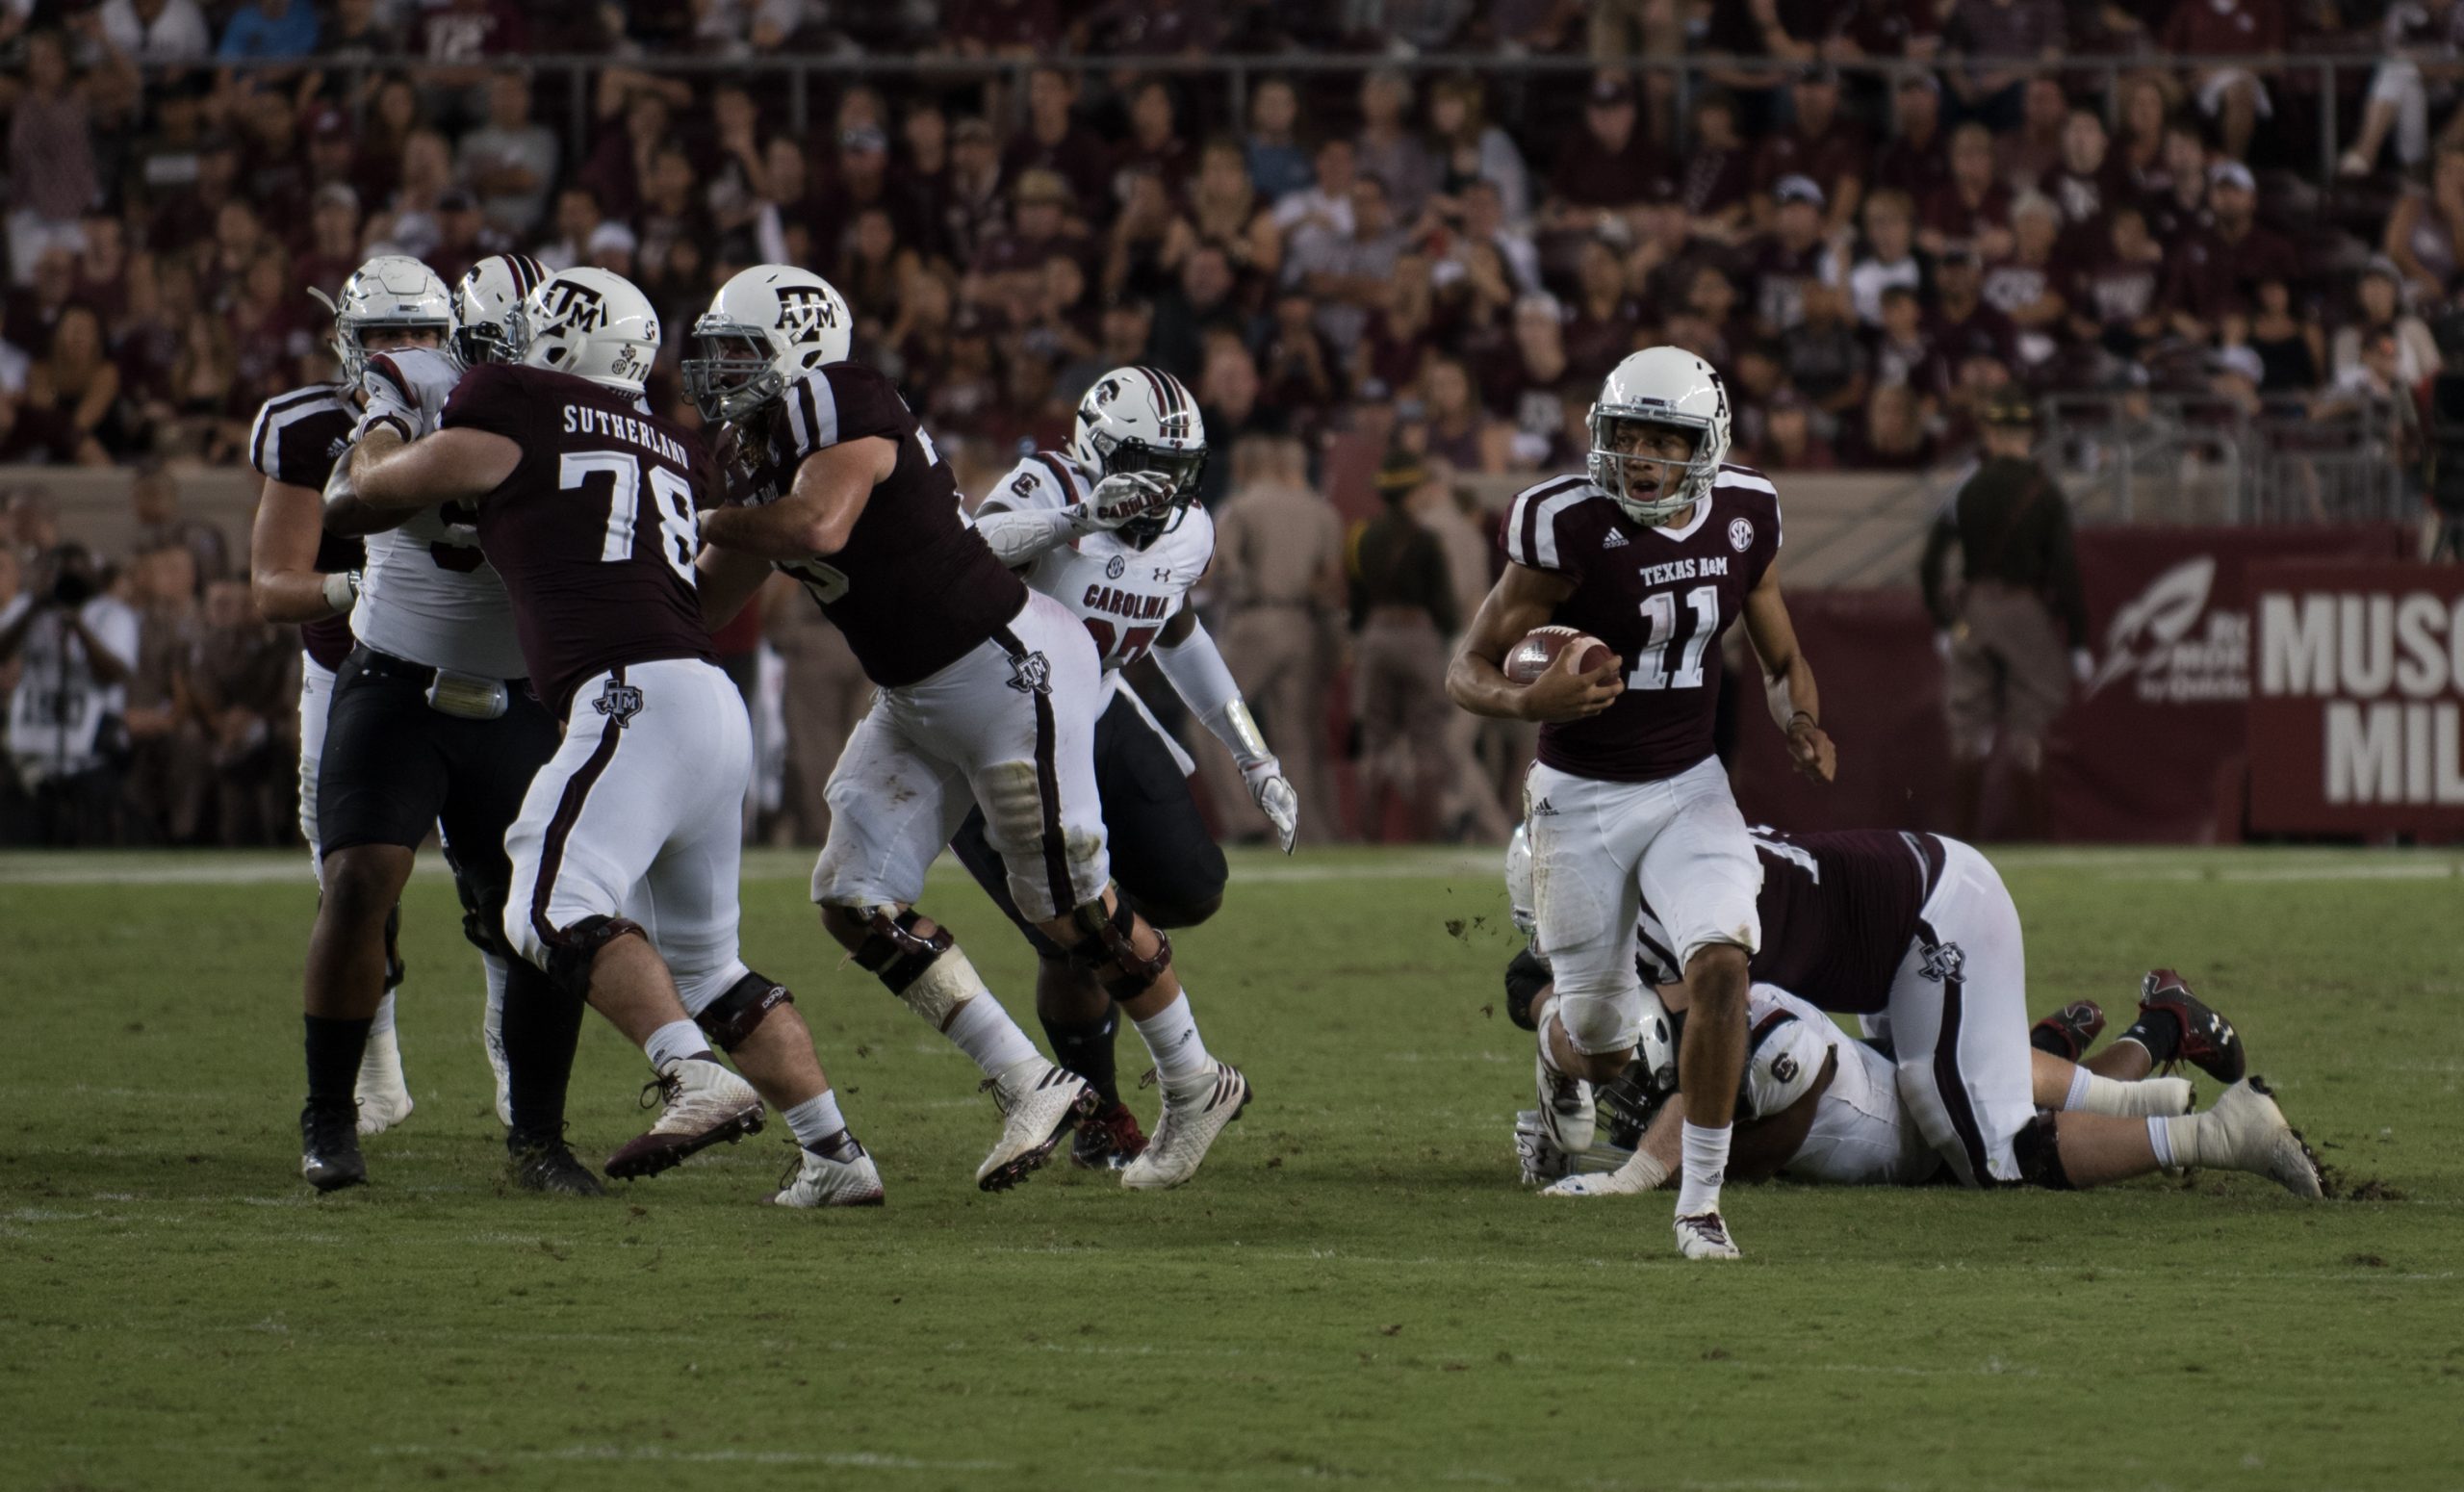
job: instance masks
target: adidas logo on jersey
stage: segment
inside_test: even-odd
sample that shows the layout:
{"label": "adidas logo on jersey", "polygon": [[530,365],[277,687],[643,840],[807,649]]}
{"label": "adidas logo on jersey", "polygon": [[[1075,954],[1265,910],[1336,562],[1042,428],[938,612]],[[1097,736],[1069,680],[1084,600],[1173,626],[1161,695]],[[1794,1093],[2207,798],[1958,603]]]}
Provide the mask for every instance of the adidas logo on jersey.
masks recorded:
{"label": "adidas logo on jersey", "polygon": [[1545,816],[1556,816],[1557,812],[1547,796],[1545,796],[1529,809],[1528,815],[1532,817]]}
{"label": "adidas logo on jersey", "polygon": [[1602,549],[1627,547],[1630,542],[1621,531],[1611,528],[1603,542]]}

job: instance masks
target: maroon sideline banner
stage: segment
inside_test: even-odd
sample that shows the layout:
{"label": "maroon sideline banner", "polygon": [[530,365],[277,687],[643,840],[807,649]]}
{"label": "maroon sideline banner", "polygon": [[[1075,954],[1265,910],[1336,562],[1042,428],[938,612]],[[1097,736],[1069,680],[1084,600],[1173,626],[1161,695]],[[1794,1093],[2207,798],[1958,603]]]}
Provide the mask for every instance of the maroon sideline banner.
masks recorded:
{"label": "maroon sideline banner", "polygon": [[2418,564],[2301,562],[2253,566],[2248,579],[2254,604],[2256,665],[2247,714],[2251,759],[2250,822],[2256,831],[2296,833],[2411,833],[2444,837],[2464,834],[2464,569]]}

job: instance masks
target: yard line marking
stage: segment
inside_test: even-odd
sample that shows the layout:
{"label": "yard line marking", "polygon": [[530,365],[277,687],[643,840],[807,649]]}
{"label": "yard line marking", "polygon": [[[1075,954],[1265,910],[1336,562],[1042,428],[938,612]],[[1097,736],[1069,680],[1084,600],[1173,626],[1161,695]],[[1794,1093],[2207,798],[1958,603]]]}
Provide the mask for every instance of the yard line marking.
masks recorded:
{"label": "yard line marking", "polygon": [[2251,884],[2299,884],[2366,881],[2405,881],[2453,879],[2464,874],[2464,862],[2445,862],[2305,866],[2191,868],[2119,868],[2106,871],[2101,879],[2118,882],[2205,882]]}

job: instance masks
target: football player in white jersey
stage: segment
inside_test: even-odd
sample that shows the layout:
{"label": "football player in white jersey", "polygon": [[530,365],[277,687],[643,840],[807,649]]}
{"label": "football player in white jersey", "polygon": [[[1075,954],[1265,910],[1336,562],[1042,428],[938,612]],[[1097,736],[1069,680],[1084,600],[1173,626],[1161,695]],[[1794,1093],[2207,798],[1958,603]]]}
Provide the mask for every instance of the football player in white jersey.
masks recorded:
{"label": "football player in white jersey", "polygon": [[[554,753],[562,733],[529,689],[503,583],[479,550],[473,512],[451,504],[376,516],[355,502],[346,466],[337,465],[324,492],[327,528],[364,534],[367,557],[350,621],[355,645],[335,675],[317,794],[323,893],[306,969],[306,1026],[310,1093],[302,1118],[303,1175],[321,1192],[367,1179],[342,1073],[356,1070],[384,979],[383,926],[431,826],[439,830],[466,909],[466,930],[486,963],[492,1009],[522,1008],[523,1062],[507,1061],[503,1108],[517,1182],[529,1189],[592,1195],[602,1187],[563,1144],[563,1076],[579,1018],[578,1002],[560,998],[542,975],[508,958],[500,929],[510,871],[502,843],[536,769]],[[391,254],[368,261],[347,280],[336,308],[336,350],[363,406],[351,441],[405,442],[428,431],[463,371],[446,347],[457,324],[453,296],[424,264]],[[369,327],[417,328],[417,344],[375,351],[363,339]],[[526,1093],[513,1077],[517,1066],[532,1079]],[[525,986],[507,1001],[508,980]]]}
{"label": "football player in white jersey", "polygon": [[[1297,828],[1297,799],[1188,595],[1214,560],[1214,524],[1194,496],[1208,451],[1196,399],[1177,378],[1157,369],[1123,366],[1095,380],[1078,404],[1073,440],[1065,452],[1033,452],[1001,478],[976,511],[976,526],[1001,561],[1082,618],[1096,645],[1103,672],[1104,702],[1095,733],[1095,769],[1116,884],[1142,915],[1161,929],[1203,923],[1221,903],[1226,864],[1185,784],[1194,766],[1126,682],[1121,670],[1150,655],[1186,706],[1231,752],[1254,799],[1290,854]],[[1080,1167],[1126,1167],[1145,1146],[1136,1119],[1119,1098],[1113,1048],[1119,1022],[1113,1001],[1091,975],[1017,913],[978,808],[960,828],[951,848],[1028,938],[1039,954],[1037,1010],[1058,1063],[1090,1081],[1103,1105],[1079,1126],[1071,1157]],[[1094,493],[1110,477],[1159,481],[1169,495],[1163,508],[1107,529],[1096,517]]]}

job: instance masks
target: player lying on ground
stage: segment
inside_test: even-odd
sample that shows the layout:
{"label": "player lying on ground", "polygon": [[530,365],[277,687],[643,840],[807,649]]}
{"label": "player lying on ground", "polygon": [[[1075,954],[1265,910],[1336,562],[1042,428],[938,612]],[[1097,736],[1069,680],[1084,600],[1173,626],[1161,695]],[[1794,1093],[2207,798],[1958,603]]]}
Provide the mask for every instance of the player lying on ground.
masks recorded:
{"label": "player lying on ground", "polygon": [[[1812,1000],[1758,979],[1749,1068],[1738,1097],[1758,1121],[1752,1172],[1765,1175],[1792,1164],[1816,1180],[1914,1183],[1945,1173],[1966,1186],[2025,1182],[2056,1188],[2105,1183],[2164,1167],[2205,1165],[2255,1170],[2304,1196],[2319,1196],[2317,1169],[2264,1088],[2246,1080],[2240,1038],[2168,970],[2143,983],[2142,1020],[2128,1045],[2146,1053],[2138,1033],[2169,1023],[2207,1034],[2170,1053],[2233,1085],[2212,1111],[2194,1115],[2186,1080],[2118,1081],[2033,1044],[2023,1014],[2024,969],[2015,910],[1983,858],[1963,843],[1931,836],[1857,833],[1787,836],[1758,831],[1765,940],[1757,974],[1787,973],[1817,994]],[[1644,1061],[1611,1086],[1610,1098],[1635,1157],[1609,1177],[1568,1181],[1564,1196],[1650,1191],[1682,1164],[1669,1147],[1673,1122],[1657,1116],[1672,1069]],[[1518,1023],[1536,1023],[1554,997],[1547,959],[1534,947],[1508,965],[1508,1010]],[[1929,1033],[1932,1056],[1912,1068],[1905,1050],[1848,1040],[1821,1010],[1857,1014],[1895,1042],[1910,1029]],[[1579,1154],[1553,1148],[1543,1124],[1519,1144],[1533,1180]],[[1529,885],[1519,839],[1509,850],[1508,882],[1519,923],[1527,918]],[[1636,960],[1648,978],[1665,971],[1656,926],[1638,921]],[[2051,1046],[2085,1023],[2076,1006],[2039,1024]],[[1658,977],[1669,1024],[1682,1025],[1682,987]],[[1888,964],[1890,935],[1905,928],[1911,906],[1919,909],[1899,965]],[[1968,947],[1938,934],[1941,926],[1964,932]],[[1957,876],[1949,895],[1926,887]]]}
{"label": "player lying on ground", "polygon": [[[1227,866],[1187,785],[1194,764],[1153,718],[1120,671],[1149,653],[1189,709],[1230,750],[1255,801],[1290,854],[1297,828],[1297,799],[1188,595],[1213,562],[1214,522],[1194,497],[1208,452],[1195,398],[1174,376],[1157,370],[1126,366],[1103,374],[1081,399],[1070,450],[1031,453],[998,482],[975,513],[977,527],[997,556],[1036,590],[1066,605],[1086,623],[1103,668],[1103,699],[1093,739],[1095,779],[1116,888],[1138,914],[1161,930],[1195,926],[1221,905]],[[1118,1091],[1113,1046],[1119,1023],[1114,1001],[1092,975],[1026,920],[1009,895],[1007,871],[988,841],[982,808],[973,809],[952,841],[952,851],[1035,946],[1038,956],[1037,1009],[1057,1062],[1090,1082],[1102,1105],[1079,1126],[1070,1158],[1078,1166],[1124,1168],[1146,1143]],[[1159,490],[1164,505],[1107,529],[1095,494],[1124,479]]]}
{"label": "player lying on ground", "polygon": [[[713,661],[694,585],[694,511],[716,498],[716,476],[697,434],[649,413],[642,389],[658,351],[658,322],[646,296],[620,276],[586,267],[554,274],[526,296],[514,342],[520,364],[475,367],[453,390],[436,432],[407,444],[382,430],[366,435],[350,468],[361,502],[382,511],[456,501],[475,508],[478,541],[505,580],[531,682],[565,725],[561,745],[535,777],[506,843],[514,890],[502,917],[504,939],[573,1001],[585,998],[650,1057],[666,1106],[657,1123],[608,1160],[611,1176],[652,1175],[710,1145],[758,1131],[765,1097],[780,1108],[802,1148],[801,1171],[773,1200],[798,1206],[879,1204],[879,1172],[848,1128],[787,990],[744,965],[737,949],[741,807],[751,769],[750,730],[740,697]],[[730,1072],[710,1052],[714,1038],[746,1074]]]}
{"label": "player lying on ground", "polygon": [[[1502,536],[1505,570],[1471,625],[1447,675],[1450,697],[1475,714],[1544,722],[1525,795],[1537,887],[1537,938],[1554,962],[1564,991],[1539,1022],[1536,1046],[1541,1110],[1569,1152],[1589,1146],[1594,1085],[1620,1075],[1657,1012],[1634,969],[1631,934],[1638,905],[1661,921],[1673,978],[1685,982],[1697,1014],[1676,1057],[1685,1074],[1685,1178],[1674,1225],[1678,1247],[1690,1259],[1739,1256],[1717,1208],[1735,1091],[1745,1068],[1748,961],[1758,946],[1755,853],[1711,740],[1722,670],[1720,636],[1741,616],[1761,667],[1767,701],[1800,771],[1827,783],[1835,769],[1811,670],[1799,649],[1779,585],[1780,512],[1774,485],[1753,470],[1726,464],[1730,419],[1724,385],[1707,362],[1673,347],[1631,354],[1609,374],[1591,412],[1588,473],[1542,481],[1515,499]],[[1543,626],[1570,629],[1605,646],[1568,645],[1535,678],[1509,677],[1507,658]]]}

